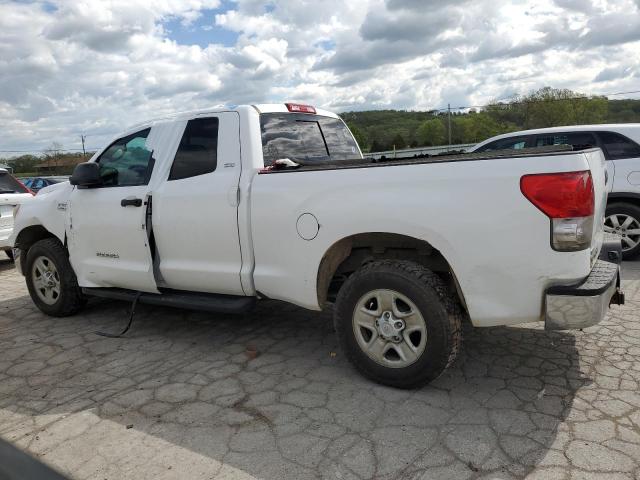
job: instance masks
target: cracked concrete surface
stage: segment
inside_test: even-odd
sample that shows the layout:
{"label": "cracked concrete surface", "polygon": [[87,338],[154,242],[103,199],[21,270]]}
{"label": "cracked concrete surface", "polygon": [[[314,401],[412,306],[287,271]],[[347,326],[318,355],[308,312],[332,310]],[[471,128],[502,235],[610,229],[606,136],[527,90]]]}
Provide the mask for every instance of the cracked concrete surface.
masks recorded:
{"label": "cracked concrete surface", "polygon": [[[402,391],[376,385],[357,375],[337,348],[329,316],[274,302],[264,303],[251,315],[235,317],[140,306],[131,332],[124,340],[95,336],[95,330],[118,331],[126,321],[128,304],[93,299],[82,314],[62,319],[45,317],[32,305],[23,282],[8,262],[0,261],[0,435],[75,479],[314,479],[481,479],[640,479],[640,329],[638,310],[640,303],[640,264],[625,263],[627,306],[612,308],[604,323],[584,331],[545,333],[538,324],[512,328],[477,329],[466,334],[461,361],[432,385],[417,391]],[[255,345],[260,355],[251,361],[246,354],[246,345]]]}

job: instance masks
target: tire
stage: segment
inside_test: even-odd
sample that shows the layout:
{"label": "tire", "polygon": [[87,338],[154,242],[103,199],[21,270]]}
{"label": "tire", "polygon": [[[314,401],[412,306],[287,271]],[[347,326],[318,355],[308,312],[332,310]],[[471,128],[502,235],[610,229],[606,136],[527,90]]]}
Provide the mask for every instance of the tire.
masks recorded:
{"label": "tire", "polygon": [[[640,254],[640,207],[630,203],[612,203],[607,206],[605,216],[605,231],[616,233],[622,235],[622,255],[624,260],[629,260],[634,258]],[[625,225],[626,221],[630,223]]]}
{"label": "tire", "polygon": [[76,276],[69,261],[67,251],[61,243],[55,238],[47,238],[37,242],[29,248],[26,258],[25,273],[26,281],[30,296],[37,307],[44,313],[51,316],[62,317],[75,314],[84,306],[85,300],[77,281]]}
{"label": "tire", "polygon": [[12,261],[14,261],[14,257],[13,252],[12,250],[5,250],[5,252],[8,258]]}
{"label": "tire", "polygon": [[[381,260],[365,265],[349,277],[338,294],[334,311],[334,322],[339,342],[350,361],[360,373],[378,383],[393,387],[410,389],[425,385],[439,377],[455,360],[462,345],[462,326],[463,312],[458,300],[447,288],[441,278],[427,268],[409,261]],[[399,319],[405,326],[399,331]],[[373,318],[374,325],[370,324],[369,316]]]}

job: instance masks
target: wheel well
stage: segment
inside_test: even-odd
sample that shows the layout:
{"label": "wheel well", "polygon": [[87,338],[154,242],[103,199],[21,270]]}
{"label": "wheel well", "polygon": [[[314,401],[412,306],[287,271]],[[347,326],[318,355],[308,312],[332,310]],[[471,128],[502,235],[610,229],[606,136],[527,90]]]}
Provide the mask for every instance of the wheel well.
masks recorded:
{"label": "wheel well", "polygon": [[607,202],[607,207],[616,204],[624,203],[631,204],[635,206],[640,207],[640,196],[613,196],[609,195]]}
{"label": "wheel well", "polygon": [[15,247],[20,249],[23,253],[20,257],[22,271],[24,271],[26,258],[26,253],[32,245],[41,240],[47,238],[57,238],[56,236],[40,225],[33,225],[22,230],[16,238]]}
{"label": "wheel well", "polygon": [[374,260],[387,259],[408,260],[425,266],[439,275],[443,278],[452,291],[456,292],[462,305],[466,308],[463,295],[450,265],[441,253],[426,241],[404,235],[388,233],[373,232],[359,234],[347,237],[337,242],[327,251],[323,257],[318,270],[317,291],[319,305],[334,301],[337,294],[345,280],[354,272],[364,265]]}

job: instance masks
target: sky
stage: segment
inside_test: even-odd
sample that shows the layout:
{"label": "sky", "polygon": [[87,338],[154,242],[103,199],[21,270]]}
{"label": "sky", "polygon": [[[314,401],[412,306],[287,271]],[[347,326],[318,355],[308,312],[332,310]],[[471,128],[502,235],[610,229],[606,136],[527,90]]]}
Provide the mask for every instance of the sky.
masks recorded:
{"label": "sky", "polygon": [[427,110],[447,106],[480,105],[547,86],[595,94],[640,90],[640,0],[223,0],[70,0],[18,1],[0,0],[0,157],[12,155],[8,150],[40,151],[56,141],[66,149],[80,149],[83,134],[88,148],[101,147],[126,126],[174,112],[224,105],[292,101],[303,102],[337,112],[373,109]]}

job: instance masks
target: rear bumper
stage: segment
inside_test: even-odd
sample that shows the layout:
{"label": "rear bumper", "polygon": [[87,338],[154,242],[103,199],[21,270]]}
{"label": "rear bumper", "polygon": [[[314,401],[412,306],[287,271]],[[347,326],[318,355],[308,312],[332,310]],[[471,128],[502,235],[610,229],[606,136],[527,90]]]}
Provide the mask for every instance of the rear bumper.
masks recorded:
{"label": "rear bumper", "polygon": [[545,296],[545,330],[556,330],[579,329],[595,325],[603,319],[610,304],[624,304],[624,295],[620,289],[620,273],[621,249],[620,238],[613,236],[608,236],[603,244],[600,255],[588,277],[578,284],[569,286],[555,286],[547,289]]}

